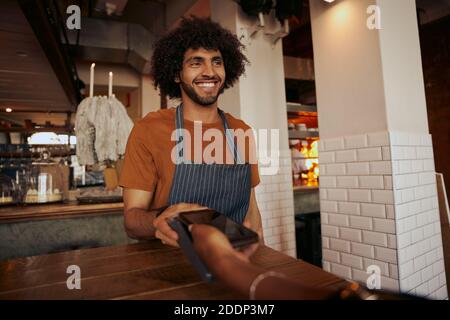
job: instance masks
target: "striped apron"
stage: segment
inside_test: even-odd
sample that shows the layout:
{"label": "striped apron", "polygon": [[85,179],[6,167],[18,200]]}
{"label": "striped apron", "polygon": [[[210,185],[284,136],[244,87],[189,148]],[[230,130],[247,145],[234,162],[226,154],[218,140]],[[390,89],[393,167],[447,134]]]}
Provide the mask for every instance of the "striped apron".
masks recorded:
{"label": "striped apron", "polygon": [[220,116],[222,120],[226,136],[227,146],[234,156],[234,164],[218,164],[214,163],[210,164],[203,163],[199,164],[193,163],[184,159],[183,110],[182,104],[177,107],[176,114],[176,163],[175,172],[169,196],[169,205],[185,202],[186,203],[195,203],[215,210],[225,215],[235,221],[242,224],[248,210],[251,191],[251,165],[248,163],[243,163],[239,151],[236,146],[225,116],[222,110],[218,110]]}

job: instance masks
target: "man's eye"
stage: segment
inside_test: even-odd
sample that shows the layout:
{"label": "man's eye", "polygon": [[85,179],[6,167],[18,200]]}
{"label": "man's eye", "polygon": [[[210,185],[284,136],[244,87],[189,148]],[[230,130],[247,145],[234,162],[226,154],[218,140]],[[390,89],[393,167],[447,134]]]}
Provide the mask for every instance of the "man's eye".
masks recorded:
{"label": "man's eye", "polygon": [[214,60],[214,65],[219,66],[223,65],[222,64],[222,61],[220,60],[216,60],[215,62]]}
{"label": "man's eye", "polygon": [[190,63],[192,64],[189,65],[196,67],[200,66],[202,64],[199,62],[194,62],[196,61]]}

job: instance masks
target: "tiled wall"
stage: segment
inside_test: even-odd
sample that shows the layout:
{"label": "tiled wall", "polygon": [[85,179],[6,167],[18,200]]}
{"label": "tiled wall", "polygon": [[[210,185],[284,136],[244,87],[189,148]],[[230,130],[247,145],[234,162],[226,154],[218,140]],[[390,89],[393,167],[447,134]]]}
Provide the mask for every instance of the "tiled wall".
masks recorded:
{"label": "tiled wall", "polygon": [[414,293],[423,296],[439,299],[447,297],[440,223],[432,143],[430,135],[410,135],[403,133],[391,133],[391,148],[392,166],[394,178],[393,183],[396,211],[396,222],[400,284],[401,291]]}
{"label": "tiled wall", "polygon": [[323,268],[342,277],[366,283],[368,266],[377,265],[381,272],[381,285],[383,289],[395,290],[442,299],[447,297],[444,271],[436,188],[434,176],[433,156],[430,136],[390,132],[373,133],[322,140],[319,144],[321,215],[323,248]]}
{"label": "tiled wall", "polygon": [[285,150],[280,153],[279,169],[277,175],[264,175],[260,174],[261,182],[256,188],[256,197],[258,205],[262,218],[263,229],[265,244],[274,249],[285,253],[293,257],[296,257],[295,225],[294,218],[293,192],[291,168],[291,154],[289,150]]}

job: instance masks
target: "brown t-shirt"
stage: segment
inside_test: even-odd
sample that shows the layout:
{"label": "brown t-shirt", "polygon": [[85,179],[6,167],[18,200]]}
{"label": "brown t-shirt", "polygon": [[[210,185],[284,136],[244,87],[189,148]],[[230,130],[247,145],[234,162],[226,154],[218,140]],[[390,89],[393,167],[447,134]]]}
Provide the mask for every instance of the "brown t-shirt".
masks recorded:
{"label": "brown t-shirt", "polygon": [[[157,208],[168,204],[168,199],[175,171],[175,163],[172,159],[176,144],[175,138],[171,138],[175,129],[175,108],[171,108],[149,113],[135,124],[128,139],[123,167],[119,183],[122,187],[153,192],[153,198],[150,208]],[[190,133],[191,141],[191,148],[189,148],[187,137],[185,135],[185,158],[196,163],[203,162],[211,163],[211,157],[202,158],[203,153],[212,155],[217,164],[233,164],[233,157],[226,143],[222,119],[214,123],[201,123],[202,131],[198,131],[200,124],[184,119],[184,128]],[[248,135],[244,140],[235,139],[238,149],[246,164],[251,160],[251,186],[255,187],[260,181],[256,159],[255,143],[252,135]],[[207,150],[211,151],[214,140],[202,135],[203,139],[194,138],[194,124],[197,131],[203,134],[209,129],[220,129],[223,148],[222,159],[218,159],[215,152],[206,152],[205,148],[209,145]],[[230,113],[225,113],[229,128],[236,129],[248,130],[251,128],[241,120],[234,118]],[[199,150],[201,140],[203,149]],[[198,155],[200,151],[200,162]]]}

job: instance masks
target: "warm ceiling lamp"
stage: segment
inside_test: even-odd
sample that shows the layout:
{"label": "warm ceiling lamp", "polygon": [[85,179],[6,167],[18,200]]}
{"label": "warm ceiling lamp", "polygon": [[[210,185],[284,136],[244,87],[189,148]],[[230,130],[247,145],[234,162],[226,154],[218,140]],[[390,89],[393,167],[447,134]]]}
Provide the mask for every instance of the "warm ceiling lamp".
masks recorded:
{"label": "warm ceiling lamp", "polygon": [[4,110],[9,113],[13,111],[11,107],[10,109],[9,107]]}
{"label": "warm ceiling lamp", "polygon": [[335,1],[333,0],[323,0],[325,1],[329,3],[331,3]]}

